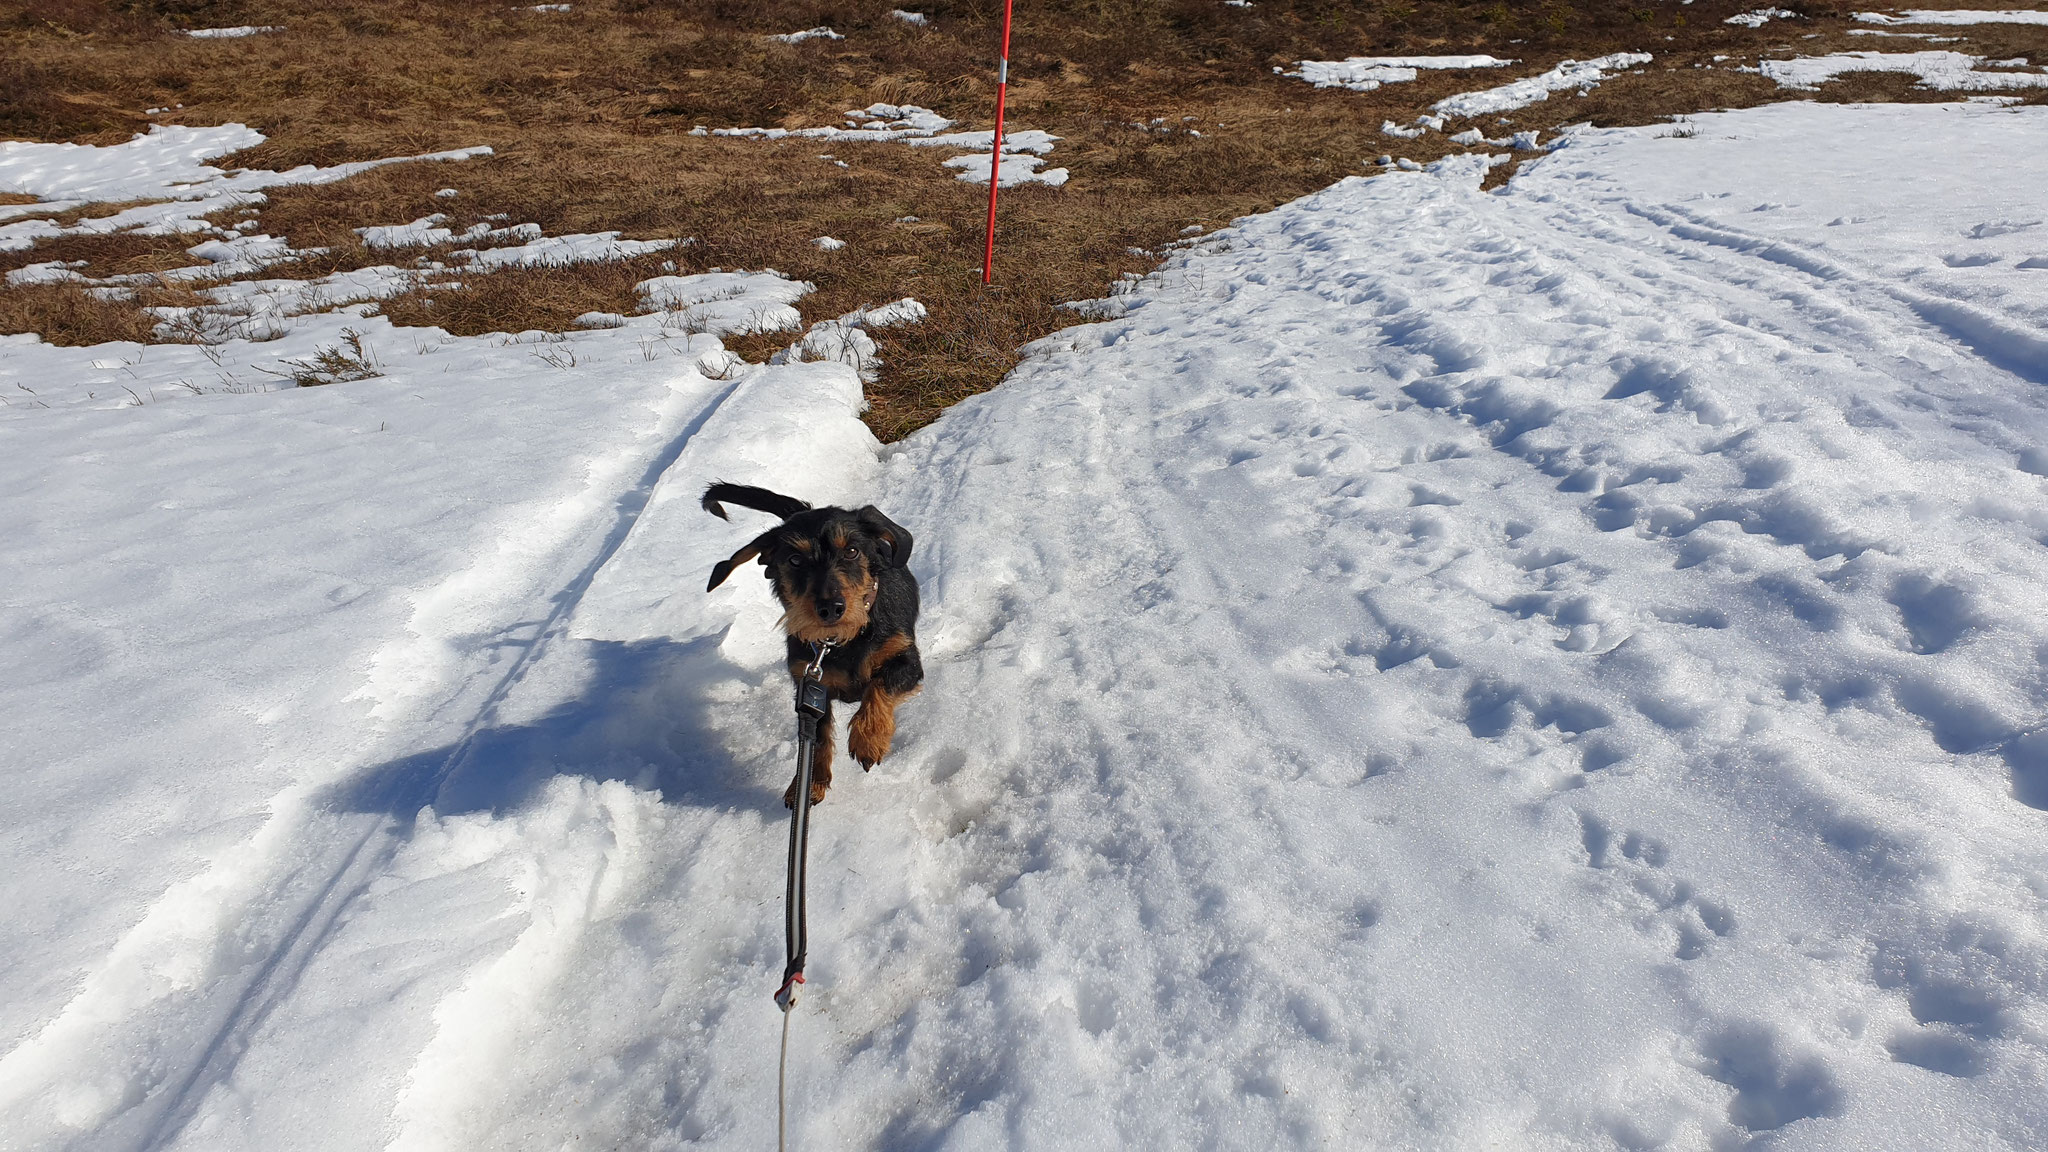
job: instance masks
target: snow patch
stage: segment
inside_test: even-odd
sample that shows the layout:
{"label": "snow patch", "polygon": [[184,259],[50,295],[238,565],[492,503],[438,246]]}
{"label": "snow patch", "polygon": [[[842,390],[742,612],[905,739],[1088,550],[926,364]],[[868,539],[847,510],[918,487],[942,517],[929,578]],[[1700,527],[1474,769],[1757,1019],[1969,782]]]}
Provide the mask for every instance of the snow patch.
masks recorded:
{"label": "snow patch", "polygon": [[[1787,89],[1810,90],[1850,72],[1903,72],[1919,76],[1920,86],[1945,91],[1993,91],[2048,87],[2048,69],[2040,72],[1988,72],[1979,70],[1985,59],[1944,49],[1905,53],[1865,51],[1831,54],[1827,56],[1763,61],[1754,69]],[[1990,62],[2005,65],[2025,64],[2024,60]]]}
{"label": "snow patch", "polygon": [[1780,8],[1764,8],[1741,13],[1724,19],[1723,23],[1753,28],[1759,28],[1773,19],[1790,19],[1797,18],[1798,13]]}
{"label": "snow patch", "polygon": [[803,319],[793,303],[815,289],[809,282],[793,281],[773,271],[749,272],[715,272],[699,274],[661,276],[642,281],[635,286],[644,313],[663,313],[664,325],[719,335],[783,331],[801,327]]}
{"label": "snow patch", "polygon": [[[807,138],[841,142],[905,142],[912,146],[976,151],[981,155],[956,157],[942,163],[960,170],[959,180],[980,183],[988,181],[993,131],[945,133],[954,122],[922,106],[878,103],[845,113],[846,125],[795,129],[749,127],[711,130],[710,135],[767,139]],[[1043,157],[1050,153],[1059,137],[1041,130],[1005,132],[998,181],[1003,188],[1026,183],[1040,183],[1055,187],[1063,185],[1069,176],[1065,168],[1042,169]]]}
{"label": "snow patch", "polygon": [[1420,70],[1438,69],[1457,70],[1502,67],[1516,62],[1487,55],[1352,57],[1342,61],[1300,61],[1296,71],[1281,73],[1308,82],[1319,88],[1340,87],[1356,91],[1371,91],[1387,83],[1414,81]]}
{"label": "snow patch", "polygon": [[1960,25],[2010,24],[2048,25],[2048,11],[2026,10],[1909,10],[1895,15],[1872,12],[1855,13],[1855,20],[1883,25],[1915,24],[1932,25]]}
{"label": "snow patch", "polygon": [[793,33],[772,35],[768,38],[791,45],[813,39],[841,40],[846,37],[827,26],[819,26]]}
{"label": "snow patch", "polygon": [[1622,52],[1584,61],[1565,61],[1547,72],[1484,91],[1454,95],[1432,105],[1434,111],[1445,116],[1470,117],[1512,110],[1547,100],[1551,92],[1576,88],[1582,93],[1598,85],[1607,74],[1650,62],[1652,54]]}
{"label": "snow patch", "polygon": [[852,365],[863,381],[871,382],[879,378],[881,363],[877,355],[877,345],[867,331],[890,326],[921,322],[927,315],[925,307],[915,299],[905,298],[890,304],[864,309],[813,325],[802,339],[770,357],[769,363],[776,364],[830,361]]}
{"label": "snow patch", "polygon": [[468,266],[483,270],[492,270],[514,267],[562,267],[579,263],[619,261],[674,248],[680,242],[673,239],[641,240],[620,240],[618,230],[595,233],[541,237],[520,245],[488,248],[454,254],[455,258],[465,260]]}
{"label": "snow patch", "polygon": [[109,216],[85,219],[66,227],[48,221],[19,219],[0,224],[0,251],[23,250],[46,238],[131,231],[143,235],[202,233],[230,239],[236,232],[210,224],[203,217],[230,208],[262,204],[262,189],[283,185],[332,183],[387,164],[463,160],[493,154],[488,146],[322,167],[306,165],[283,172],[243,169],[229,172],[202,161],[258,145],[265,137],[244,125],[234,123],[208,128],[156,125],[121,145],[106,146],[0,141],[0,191],[34,195],[46,202],[26,209],[53,213],[94,202],[147,201]]}
{"label": "snow patch", "polygon": [[183,34],[188,37],[198,39],[227,39],[240,38],[284,30],[283,26],[236,26],[188,30]]}

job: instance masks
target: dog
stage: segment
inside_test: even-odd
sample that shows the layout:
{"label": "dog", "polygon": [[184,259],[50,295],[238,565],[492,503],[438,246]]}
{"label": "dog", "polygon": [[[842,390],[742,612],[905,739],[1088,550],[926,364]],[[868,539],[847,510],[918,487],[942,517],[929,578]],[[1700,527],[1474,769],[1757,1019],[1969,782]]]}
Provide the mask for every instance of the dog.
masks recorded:
{"label": "dog", "polygon": [[[919,608],[919,587],[907,567],[913,544],[912,534],[870,505],[858,509],[822,508],[757,487],[714,482],[702,496],[703,509],[724,520],[726,502],[777,516],[784,522],[762,534],[713,568],[706,591],[716,589],[737,567],[758,558],[784,611],[780,624],[787,636],[787,664],[793,680],[800,682],[822,645],[831,645],[823,657],[822,675],[831,699],[860,705],[849,727],[848,749],[866,771],[887,756],[894,738],[896,707],[921,689],[923,671],[914,631]],[[829,699],[814,758],[810,804],[820,804],[832,780],[833,732]],[[783,798],[786,806],[795,807],[798,781],[793,779]]]}

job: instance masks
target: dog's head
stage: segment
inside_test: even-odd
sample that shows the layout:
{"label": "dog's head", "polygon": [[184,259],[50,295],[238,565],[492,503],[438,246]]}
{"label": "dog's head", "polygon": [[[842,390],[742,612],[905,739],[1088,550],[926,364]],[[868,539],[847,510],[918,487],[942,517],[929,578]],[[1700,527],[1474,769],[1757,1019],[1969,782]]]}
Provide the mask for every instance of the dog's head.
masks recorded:
{"label": "dog's head", "polygon": [[781,624],[790,635],[802,641],[849,641],[866,627],[879,589],[880,574],[887,568],[906,565],[913,545],[911,534],[870,505],[857,510],[824,508],[802,511],[758,537],[714,568],[706,591],[717,588],[735,568],[755,558],[765,566],[776,596],[786,610]]}

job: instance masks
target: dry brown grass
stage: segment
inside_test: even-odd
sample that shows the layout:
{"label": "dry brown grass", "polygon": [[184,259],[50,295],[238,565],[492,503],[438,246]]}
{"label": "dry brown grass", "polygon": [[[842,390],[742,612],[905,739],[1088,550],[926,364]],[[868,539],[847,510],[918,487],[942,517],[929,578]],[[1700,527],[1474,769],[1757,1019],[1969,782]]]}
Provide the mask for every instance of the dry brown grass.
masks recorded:
{"label": "dry brown grass", "polygon": [[[1765,53],[1915,45],[1848,35],[1847,5],[1793,2],[1807,17],[1751,30],[1720,23],[1751,0],[1519,0],[1263,0],[1248,10],[1209,0],[1046,0],[1021,7],[1013,48],[1010,123],[1063,136],[1051,162],[1073,172],[1067,188],[1005,191],[997,293],[978,285],[983,190],[960,182],[921,148],[692,137],[694,125],[819,125],[875,100],[929,105],[970,128],[987,127],[999,0],[580,0],[567,15],[439,0],[27,0],[0,11],[0,135],[113,144],[152,122],[141,109],[183,103],[162,121],[199,124],[241,120],[268,134],[267,142],[222,163],[274,168],[492,144],[492,160],[387,167],[335,185],[275,189],[261,215],[262,230],[328,253],[269,274],[308,276],[394,259],[364,249],[352,229],[447,211],[455,228],[496,215],[562,232],[620,229],[629,237],[695,238],[672,255],[682,270],[771,267],[819,286],[802,307],[812,320],[911,294],[931,309],[925,325],[884,333],[885,374],[871,392],[875,431],[892,440],[1002,377],[1022,344],[1074,320],[1059,302],[1096,297],[1191,225],[1217,226],[1370,169],[1360,163],[1385,152],[1428,161],[1452,149],[1438,133],[1413,142],[1380,136],[1381,120],[1407,121],[1444,95],[1509,79],[1505,74],[1432,74],[1370,93],[1319,91],[1273,73],[1274,66],[1362,53],[1485,52],[1522,59],[1515,74],[1616,50],[1652,50],[1657,62],[1578,98],[1565,93],[1485,126],[1491,135],[1582,121],[1618,125],[1796,96],[1731,67]],[[393,319],[469,332],[561,327],[582,311],[631,309],[631,287],[660,261],[466,275],[463,287],[388,302]],[[0,291],[0,328],[70,342],[136,332],[134,317],[72,289]],[[87,260],[89,275],[156,270],[191,262],[179,243],[110,237],[60,241],[0,257],[0,269],[48,259]],[[2048,57],[2048,28],[1965,27],[1961,50]],[[1944,99],[1894,78],[1863,73],[1822,90],[1819,99]],[[190,40],[177,29],[228,24],[284,24],[286,32],[233,40]],[[824,24],[848,38],[783,45],[764,36]],[[899,5],[931,14],[923,29],[888,16]],[[826,254],[809,242],[829,233],[849,246]],[[765,337],[744,342],[750,355],[781,343]]]}
{"label": "dry brown grass", "polygon": [[14,287],[0,293],[0,332],[35,332],[51,343],[71,345],[95,344],[113,341],[151,342],[154,320],[132,303],[103,300],[77,284],[49,284]]}

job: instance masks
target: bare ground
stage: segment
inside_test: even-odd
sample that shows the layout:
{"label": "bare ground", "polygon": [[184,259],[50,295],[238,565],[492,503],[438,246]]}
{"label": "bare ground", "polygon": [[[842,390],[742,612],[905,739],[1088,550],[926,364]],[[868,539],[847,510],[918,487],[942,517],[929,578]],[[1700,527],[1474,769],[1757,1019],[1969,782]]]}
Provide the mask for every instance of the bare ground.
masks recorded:
{"label": "bare ground", "polygon": [[[886,440],[909,433],[954,401],[996,384],[1026,342],[1074,320],[1059,303],[1102,296],[1120,275],[1153,268],[1162,245],[1358,174],[1385,152],[1425,162],[1459,149],[1438,132],[1413,141],[1382,136],[1381,121],[1409,122],[1437,99],[1612,51],[1651,51],[1654,63],[1578,97],[1567,92],[1483,126],[1490,135],[1578,123],[1635,124],[1776,100],[1944,100],[1899,74],[1857,74],[1814,93],[1792,93],[1738,67],[1768,56],[1933,47],[1927,41],[1854,35],[1848,6],[1790,3],[1800,16],[1751,29],[1722,22],[1755,4],[1717,0],[1482,2],[1261,0],[1246,9],[1211,0],[1022,0],[1014,39],[1008,125],[1062,136],[1050,163],[1070,169],[1069,185],[1004,191],[996,290],[978,283],[986,189],[959,182],[931,151],[896,145],[747,140],[691,135],[693,127],[826,125],[873,101],[927,105],[970,129],[990,126],[1000,0],[577,1],[567,14],[436,0],[35,0],[0,5],[0,137],[112,144],[155,123],[249,123],[269,139],[220,164],[275,169],[491,144],[492,159],[382,168],[335,185],[276,189],[260,212],[261,230],[328,254],[265,275],[312,276],[392,259],[366,251],[352,229],[447,211],[456,227],[497,215],[563,232],[620,229],[630,238],[693,238],[672,256],[683,270],[771,267],[819,286],[802,307],[811,321],[909,294],[931,309],[923,326],[888,331],[869,421]],[[392,320],[468,333],[561,328],[585,310],[630,311],[633,285],[661,260],[467,275],[463,288],[387,301]],[[168,287],[119,303],[63,285],[0,289],[0,332],[34,331],[67,344],[150,337],[140,304],[177,302],[190,292]],[[1316,89],[1275,72],[1308,58],[1474,51],[1519,59],[1510,70],[1424,74],[1370,93]],[[0,270],[48,260],[85,261],[85,274],[150,273],[196,262],[178,240],[124,235],[55,239],[0,258]],[[1914,30],[1961,37],[1941,46],[1992,57],[2048,59],[2048,27],[1999,25]],[[284,30],[240,39],[192,40],[184,28],[278,24]],[[845,36],[785,45],[768,36],[823,25]],[[928,14],[921,28],[891,16],[895,6]],[[787,339],[738,341],[750,358]],[[810,243],[821,234],[848,242],[834,253]]]}

